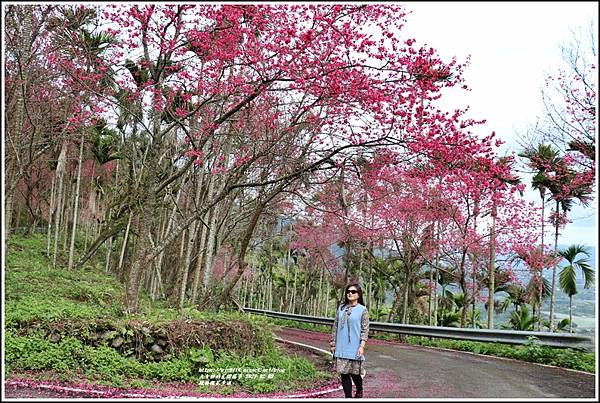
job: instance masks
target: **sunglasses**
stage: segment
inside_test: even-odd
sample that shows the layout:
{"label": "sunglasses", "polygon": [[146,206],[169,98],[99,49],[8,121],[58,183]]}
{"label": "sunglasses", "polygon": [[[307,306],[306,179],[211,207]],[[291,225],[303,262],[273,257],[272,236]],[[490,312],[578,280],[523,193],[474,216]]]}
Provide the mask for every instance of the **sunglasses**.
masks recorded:
{"label": "sunglasses", "polygon": [[347,294],[355,294],[360,293],[356,290],[347,290]]}

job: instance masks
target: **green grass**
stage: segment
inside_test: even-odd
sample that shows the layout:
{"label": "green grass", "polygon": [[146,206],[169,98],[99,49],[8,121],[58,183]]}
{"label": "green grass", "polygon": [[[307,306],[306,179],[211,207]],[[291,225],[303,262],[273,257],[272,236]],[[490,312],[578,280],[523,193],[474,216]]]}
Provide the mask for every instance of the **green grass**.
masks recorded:
{"label": "green grass", "polygon": [[[163,382],[176,382],[198,384],[197,391],[216,391],[214,386],[200,385],[203,373],[209,369],[216,371],[272,368],[279,370],[269,379],[239,377],[232,385],[217,388],[223,395],[241,390],[259,393],[292,390],[331,377],[328,373],[318,371],[312,363],[301,357],[287,356],[275,344],[270,322],[264,317],[230,312],[218,313],[202,312],[195,309],[186,309],[181,313],[160,303],[152,303],[146,295],[142,295],[139,314],[126,316],[122,306],[124,290],[116,278],[104,272],[103,261],[92,261],[80,269],[69,271],[61,267],[52,268],[52,261],[45,256],[46,238],[42,233],[29,236],[14,235],[10,238],[6,258],[5,283],[5,377],[22,374],[50,374],[62,380],[78,381],[85,380],[117,387],[146,387]],[[112,347],[110,340],[116,336],[138,341],[135,331],[141,326],[154,329],[167,328],[170,322],[182,319],[204,322],[216,328],[214,334],[226,333],[229,340],[219,340],[197,346],[184,344],[159,360],[146,353],[140,357]],[[251,346],[254,353],[244,355],[235,351],[215,348],[226,345],[225,341],[238,345],[244,343]],[[110,338],[90,344],[90,337],[96,332],[103,332]]]}

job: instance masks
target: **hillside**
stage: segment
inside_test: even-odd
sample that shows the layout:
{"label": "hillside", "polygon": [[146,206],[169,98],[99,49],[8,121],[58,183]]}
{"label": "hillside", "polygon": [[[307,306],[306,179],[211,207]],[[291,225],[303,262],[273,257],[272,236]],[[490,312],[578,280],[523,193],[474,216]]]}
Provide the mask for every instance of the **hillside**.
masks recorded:
{"label": "hillside", "polygon": [[[312,363],[300,356],[287,354],[274,343],[274,336],[267,321],[262,317],[235,313],[213,313],[187,309],[183,313],[151,303],[147,296],[143,296],[141,313],[127,316],[122,309],[123,287],[113,276],[104,272],[102,262],[91,263],[76,271],[68,271],[61,267],[54,268],[45,255],[46,238],[42,233],[28,237],[14,236],[10,238],[5,271],[5,378],[10,379],[26,377],[41,380],[56,380],[102,384],[120,388],[166,387],[176,385],[189,391],[229,395],[236,393],[265,393],[309,388],[330,379],[330,374],[317,369]],[[237,376],[209,384],[207,373],[228,372]],[[245,369],[265,373],[259,377],[241,376]]]}

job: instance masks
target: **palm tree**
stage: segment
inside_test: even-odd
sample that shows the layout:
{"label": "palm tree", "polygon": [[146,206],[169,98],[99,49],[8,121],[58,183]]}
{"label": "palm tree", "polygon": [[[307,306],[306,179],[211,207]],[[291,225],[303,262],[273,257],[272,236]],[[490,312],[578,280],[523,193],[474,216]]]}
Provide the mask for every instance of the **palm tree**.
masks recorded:
{"label": "palm tree", "polygon": [[456,285],[456,282],[454,273],[455,269],[453,268],[439,268],[437,281],[441,288],[441,298],[444,298],[447,294],[447,287],[452,285]]}
{"label": "palm tree", "polygon": [[520,310],[515,310],[511,315],[507,324],[502,325],[502,328],[507,329],[519,330],[524,331],[532,331],[534,328],[534,323],[535,319],[530,313],[527,305],[523,305]]}
{"label": "palm tree", "polygon": [[[545,213],[545,199],[547,190],[550,185],[550,180],[547,175],[550,167],[556,166],[562,159],[559,155],[559,150],[554,148],[550,145],[544,144],[539,144],[537,148],[527,148],[524,152],[517,154],[521,157],[527,158],[529,161],[528,165],[536,172],[532,179],[532,188],[538,190],[540,194],[542,211],[541,212],[542,217],[541,224],[541,249],[544,250],[544,235]],[[539,273],[538,283],[540,288],[537,294],[539,298],[538,303],[540,310],[540,314],[538,324],[538,328],[541,321],[541,311],[543,291],[541,289],[543,276],[542,269]]]}
{"label": "palm tree", "polygon": [[527,158],[529,161],[528,165],[536,172],[532,179],[532,188],[538,190],[540,194],[542,210],[542,220],[541,235],[542,249],[544,242],[544,209],[546,192],[550,184],[550,179],[548,178],[549,168],[553,167],[560,163],[562,159],[559,155],[559,150],[554,148],[550,145],[544,144],[539,144],[537,148],[527,148],[524,152],[517,154],[521,157]]}
{"label": "palm tree", "polygon": [[526,286],[526,294],[528,297],[533,310],[532,314],[537,320],[537,330],[540,331],[543,323],[544,322],[541,315],[543,300],[551,296],[550,287],[550,281],[540,275],[535,275],[530,280]]}
{"label": "palm tree", "polygon": [[[499,292],[505,292],[507,287],[511,280],[506,270],[502,269],[499,265],[493,270],[494,276],[493,287],[493,295]],[[502,301],[495,299],[495,297],[489,298],[484,302],[484,307],[488,313],[488,318],[493,317],[493,313],[490,312],[490,308],[494,313],[500,313],[506,308],[502,308],[501,305]],[[493,327],[489,327],[491,321],[488,321],[488,329],[494,329],[493,320],[491,323]],[[490,281],[488,284],[492,284]]]}
{"label": "palm tree", "polygon": [[[496,249],[496,229],[497,207],[493,197],[492,200],[492,207],[490,212],[491,216],[489,249],[488,272],[487,286],[488,288],[488,297],[487,304],[491,306],[495,306],[494,297],[496,290],[495,282],[496,280]],[[513,175],[511,171],[513,159],[508,157],[500,157],[497,161],[497,165],[506,169],[503,174],[494,174],[493,177],[498,180],[504,185],[510,185],[515,186],[521,183],[521,179],[517,176]],[[494,327],[493,323],[494,315],[494,309],[488,310],[487,325],[488,329],[492,329]],[[523,194],[520,189],[521,197]]]}
{"label": "palm tree", "polygon": [[[565,216],[571,210],[576,200],[584,206],[589,205],[590,196],[592,192],[590,184],[586,182],[582,182],[578,180],[578,173],[567,167],[563,160],[556,167],[557,172],[550,182],[549,189],[555,202],[555,215],[554,219],[555,231],[554,247],[556,256],[558,253],[558,242],[559,230],[561,223],[561,219],[559,215],[559,207]],[[557,263],[555,263],[553,268],[552,283],[552,290],[550,306],[550,330],[554,331],[554,312],[556,293],[556,275]]]}
{"label": "palm tree", "polygon": [[556,324],[556,331],[557,329],[560,333],[568,327],[570,328],[570,332],[572,333],[571,326],[576,328],[576,324],[573,324],[568,318],[564,318]]}
{"label": "palm tree", "polygon": [[460,311],[452,311],[445,309],[441,309],[438,314],[437,319],[437,326],[446,327],[460,327],[460,321],[461,315]]}
{"label": "palm tree", "polygon": [[579,254],[584,254],[589,258],[589,251],[584,245],[571,245],[566,249],[559,251],[559,255],[567,261],[568,265],[563,268],[560,273],[560,287],[569,297],[569,332],[572,333],[572,298],[578,291],[576,285],[576,272],[579,268],[583,274],[585,282],[584,284],[584,288],[589,288],[594,282],[594,270],[590,267],[588,259],[585,257],[575,260]]}
{"label": "palm tree", "polygon": [[504,298],[500,304],[499,308],[500,312],[504,312],[512,304],[514,312],[520,311],[526,304],[526,296],[525,289],[523,286],[513,283],[509,283],[499,287],[495,290],[507,292],[508,296]]}
{"label": "palm tree", "polygon": [[374,271],[372,274],[372,290],[373,296],[375,300],[375,305],[374,310],[376,314],[374,315],[375,320],[379,320],[379,318],[382,312],[381,306],[385,301],[387,294],[388,286],[387,282],[387,278],[379,271]]}

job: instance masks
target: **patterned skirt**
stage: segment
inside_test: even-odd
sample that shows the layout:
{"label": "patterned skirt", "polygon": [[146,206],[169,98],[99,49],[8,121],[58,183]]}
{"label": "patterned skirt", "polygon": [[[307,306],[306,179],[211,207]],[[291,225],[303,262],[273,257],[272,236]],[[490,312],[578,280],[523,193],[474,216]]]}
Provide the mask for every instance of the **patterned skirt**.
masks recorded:
{"label": "patterned skirt", "polygon": [[364,370],[363,365],[363,360],[357,360],[341,358],[336,357],[335,368],[336,372],[343,374],[353,374],[357,375],[361,374],[361,370],[365,371]]}

